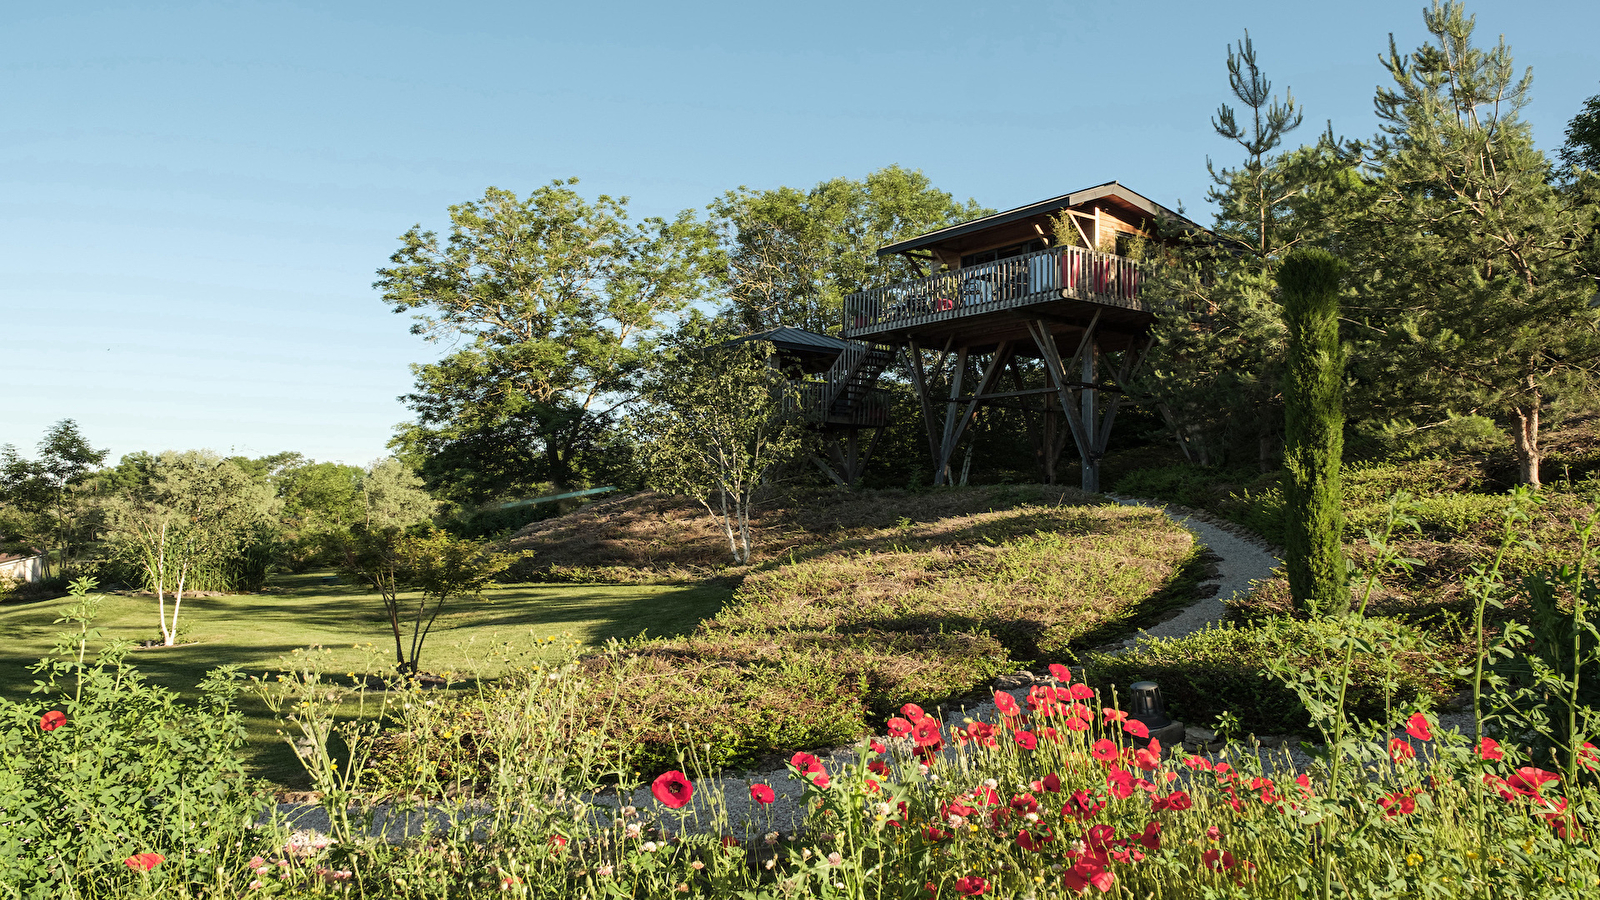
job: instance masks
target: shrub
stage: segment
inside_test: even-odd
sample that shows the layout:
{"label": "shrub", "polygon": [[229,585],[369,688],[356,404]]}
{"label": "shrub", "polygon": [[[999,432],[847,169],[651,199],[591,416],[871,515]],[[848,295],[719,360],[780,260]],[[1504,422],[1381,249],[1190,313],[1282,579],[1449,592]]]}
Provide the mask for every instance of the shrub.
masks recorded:
{"label": "shrub", "polygon": [[[1295,692],[1268,672],[1268,663],[1282,656],[1300,668],[1332,661],[1324,644],[1341,626],[1337,620],[1302,621],[1285,616],[1267,618],[1250,624],[1213,627],[1179,638],[1142,639],[1124,655],[1093,654],[1087,662],[1088,677],[1095,682],[1125,686],[1140,679],[1159,682],[1173,717],[1189,724],[1208,726],[1224,713],[1232,713],[1245,731],[1261,735],[1305,732],[1310,723],[1309,714]],[[1389,623],[1397,636],[1393,672],[1386,674],[1383,662],[1364,658],[1356,669],[1349,700],[1351,712],[1360,719],[1381,720],[1390,708],[1435,702],[1444,692],[1448,684],[1430,672],[1437,647],[1425,634],[1396,622]],[[1395,681],[1387,692],[1383,682],[1390,673]]]}
{"label": "shrub", "polygon": [[[128,645],[114,642],[92,657],[86,649],[98,636],[89,626],[94,610],[90,581],[80,580],[72,586],[81,603],[71,617],[79,632],[65,635],[55,654],[33,668],[42,676],[39,699],[21,703],[0,699],[0,857],[0,898],[131,894],[136,884],[153,891],[152,882],[175,896],[201,892],[200,885],[217,885],[226,869],[236,869],[252,823],[265,804],[243,775],[241,718],[231,703],[237,691],[234,669],[215,670],[200,687],[201,699],[193,705],[181,702],[173,692],[148,684],[127,661]],[[157,853],[163,860],[148,876],[136,872],[123,861],[141,853]]]}

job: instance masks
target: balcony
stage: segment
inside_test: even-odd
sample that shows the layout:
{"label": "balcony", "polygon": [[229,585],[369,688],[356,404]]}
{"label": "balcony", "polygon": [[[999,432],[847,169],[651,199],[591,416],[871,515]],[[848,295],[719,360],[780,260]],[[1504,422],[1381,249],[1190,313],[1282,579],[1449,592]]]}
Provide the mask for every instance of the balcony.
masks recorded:
{"label": "balcony", "polygon": [[1122,256],[1074,247],[1057,247],[849,295],[844,302],[843,338],[870,339],[987,314],[1071,301],[1073,305],[1085,304],[1147,314],[1138,292],[1145,273],[1142,265]]}

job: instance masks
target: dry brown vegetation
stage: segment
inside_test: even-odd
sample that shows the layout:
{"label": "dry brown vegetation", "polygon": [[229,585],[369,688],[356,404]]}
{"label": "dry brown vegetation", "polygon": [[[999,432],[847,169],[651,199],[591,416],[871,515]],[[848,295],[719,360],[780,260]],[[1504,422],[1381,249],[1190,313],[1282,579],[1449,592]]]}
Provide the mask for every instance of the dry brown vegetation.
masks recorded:
{"label": "dry brown vegetation", "polygon": [[1198,556],[1191,536],[1151,509],[1092,505],[1076,491],[1011,487],[942,492],[926,495],[860,496],[789,519],[811,540],[796,541],[787,555],[751,571],[729,605],[688,637],[618,650],[591,658],[587,668],[611,699],[636,711],[637,730],[617,737],[665,757],[673,737],[711,744],[716,763],[746,761],[772,751],[834,744],[864,734],[905,701],[934,704],[977,692],[994,676],[1030,663],[1067,660],[1193,597]]}
{"label": "dry brown vegetation", "polygon": [[[688,498],[643,491],[590,504],[566,516],[529,524],[509,540],[509,550],[530,552],[531,556],[511,573],[515,580],[617,582],[697,580],[727,572],[731,561],[727,540],[701,506]],[[752,519],[752,542],[758,562],[780,559],[808,547],[828,546],[857,533],[908,523],[922,527],[948,518],[1013,507],[1022,503],[1047,505],[1083,503],[1088,498],[1074,489],[1036,485],[1004,486],[924,491],[883,490],[846,493],[828,489],[807,489],[774,498],[755,509]]]}
{"label": "dry brown vegetation", "polygon": [[[1153,509],[1106,505],[1075,490],[1040,486],[999,486],[928,491],[818,492],[767,507],[756,522],[762,561],[736,573],[743,579],[731,602],[687,637],[610,646],[582,661],[597,708],[615,709],[607,732],[615,746],[641,749],[641,767],[667,765],[684,743],[705,747],[713,765],[748,763],[782,751],[836,745],[881,726],[885,715],[907,701],[930,705],[980,693],[994,676],[1034,663],[1065,661],[1191,600],[1205,566],[1191,536]],[[636,567],[648,578],[686,577],[723,571],[727,545],[697,508],[686,502],[644,493],[595,504],[569,516],[523,529],[512,546],[535,551],[534,564],[545,577],[609,575],[619,579]]]}

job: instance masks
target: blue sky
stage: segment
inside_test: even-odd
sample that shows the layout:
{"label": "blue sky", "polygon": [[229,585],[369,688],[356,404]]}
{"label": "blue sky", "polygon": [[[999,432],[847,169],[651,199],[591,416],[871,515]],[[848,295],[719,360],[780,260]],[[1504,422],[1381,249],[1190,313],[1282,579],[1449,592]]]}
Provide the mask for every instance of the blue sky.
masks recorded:
{"label": "blue sky", "polygon": [[[381,456],[394,425],[410,417],[396,398],[411,386],[409,366],[438,354],[381,303],[370,283],[411,224],[443,229],[448,205],[481,196],[488,185],[521,191],[574,175],[586,194],[628,195],[636,215],[670,215],[736,187],[805,186],[894,164],[923,170],[938,187],[1001,209],[1112,179],[1204,218],[1207,157],[1233,165],[1239,153],[1211,131],[1210,118],[1226,94],[1225,50],[1247,27],[1276,90],[1292,87],[1308,118],[1297,138],[1312,140],[1327,119],[1346,137],[1373,134],[1372,98],[1390,31],[1406,52],[1424,40],[1420,2],[1000,3],[860,3],[165,3],[7,4],[0,148],[0,441],[30,450],[50,423],[69,416],[114,459],[128,451],[197,448],[254,455],[294,449],[316,459],[365,464]],[[1504,33],[1520,67],[1534,67],[1534,101],[1526,113],[1541,146],[1552,151],[1584,98],[1600,92],[1600,4],[1589,2],[1474,3],[1480,45]]]}

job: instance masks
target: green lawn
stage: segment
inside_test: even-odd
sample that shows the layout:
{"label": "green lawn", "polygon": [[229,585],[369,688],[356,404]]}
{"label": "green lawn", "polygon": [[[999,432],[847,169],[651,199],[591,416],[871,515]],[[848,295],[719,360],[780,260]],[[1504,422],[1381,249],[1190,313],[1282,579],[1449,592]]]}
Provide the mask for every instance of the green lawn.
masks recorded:
{"label": "green lawn", "polygon": [[[393,640],[378,596],[334,583],[331,571],[275,578],[263,594],[186,599],[181,610],[179,647],[135,650],[131,660],[151,681],[182,692],[192,690],[207,671],[222,664],[238,664],[246,674],[259,675],[281,669],[281,659],[297,650],[316,646],[325,671],[379,674],[393,670]],[[539,639],[566,634],[587,645],[642,635],[675,636],[688,633],[702,619],[716,613],[730,596],[725,587],[640,585],[514,585],[493,587],[482,601],[456,601],[438,618],[421,658],[422,669],[472,678],[496,677],[504,671],[506,657],[536,652]],[[15,700],[27,697],[35,677],[26,669],[49,651],[62,626],[52,622],[72,606],[69,598],[0,608],[0,696]],[[290,787],[303,784],[300,768],[276,734],[276,724],[260,699],[247,695],[241,703],[250,735],[250,758],[256,773]],[[160,639],[154,598],[105,596],[96,625],[104,637],[137,641]]]}

